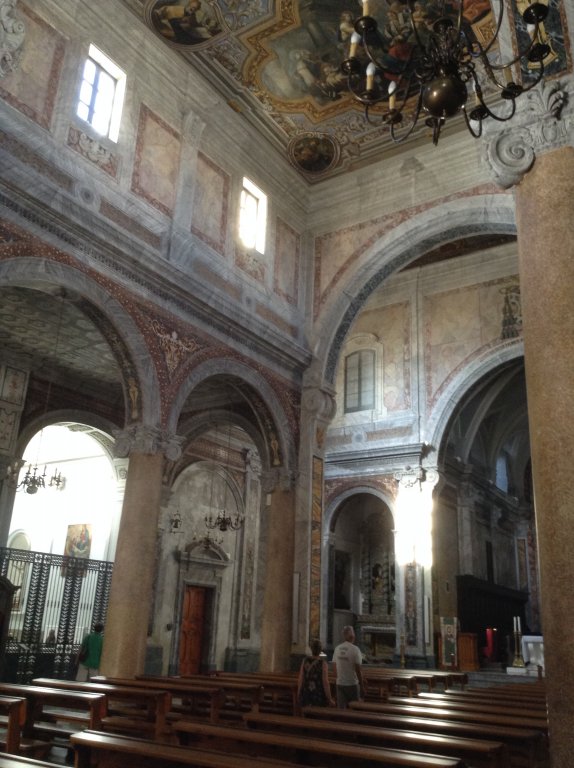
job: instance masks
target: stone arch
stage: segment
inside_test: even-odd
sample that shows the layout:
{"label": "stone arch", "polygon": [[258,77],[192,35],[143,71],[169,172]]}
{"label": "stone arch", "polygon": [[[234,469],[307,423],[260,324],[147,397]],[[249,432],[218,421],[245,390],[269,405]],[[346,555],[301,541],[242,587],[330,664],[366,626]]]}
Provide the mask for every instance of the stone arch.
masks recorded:
{"label": "stone arch", "polygon": [[156,425],[160,408],[159,386],[154,366],[150,364],[150,354],[142,334],[126,309],[100,285],[75,268],[53,261],[30,258],[15,258],[0,263],[0,288],[7,286],[34,289],[52,293],[62,289],[71,293],[67,298],[96,325],[110,345],[122,372],[122,384],[126,406],[126,414],[134,414],[134,409],[130,407],[130,376],[138,390],[141,407],[137,412],[138,420],[151,426]]}
{"label": "stone arch", "polygon": [[523,356],[524,352],[522,339],[500,347],[490,350],[467,365],[455,376],[451,380],[448,386],[444,389],[434,405],[427,421],[427,433],[424,441],[429,447],[429,461],[436,463],[436,453],[442,444],[446,430],[450,421],[462,398],[480,379],[501,365],[507,362]]}
{"label": "stone arch", "polygon": [[108,420],[89,412],[76,409],[58,409],[60,410],[49,411],[29,421],[19,434],[17,442],[17,456],[20,457],[31,438],[43,428],[65,422],[72,422],[88,426],[109,437],[109,445],[104,441],[100,441],[100,445],[110,460],[115,460],[112,448],[113,440],[113,431],[117,426]]}
{"label": "stone arch", "polygon": [[371,486],[362,484],[348,488],[330,500],[324,511],[323,528],[324,535],[327,535],[334,530],[341,507],[344,501],[354,496],[361,494],[371,495],[377,498],[387,506],[394,520],[394,499],[389,495],[385,493],[378,488]]}
{"label": "stone arch", "polygon": [[[339,516],[344,506],[344,502],[353,497],[361,495],[368,495],[383,503],[390,514],[393,528],[395,519],[394,500],[389,494],[374,486],[363,483],[347,488],[339,493],[326,504],[322,528],[323,532],[321,546],[321,583],[325,585],[331,585],[332,573],[332,564],[330,554],[332,539]],[[332,634],[334,628],[331,624],[329,610],[330,588],[322,589],[320,612],[320,622],[322,633],[331,636],[332,642],[336,645],[336,637]]]}
{"label": "stone arch", "polygon": [[377,240],[365,253],[362,264],[337,291],[337,297],[319,319],[314,329],[316,359],[324,381],[333,384],[340,354],[347,333],[357,315],[372,292],[394,273],[432,250],[446,243],[476,235],[493,234],[515,235],[516,229],[513,198],[506,193],[460,197],[430,208],[406,220]]}
{"label": "stone arch", "polygon": [[[279,445],[280,454],[283,458],[283,465],[286,470],[296,467],[293,431],[287,414],[269,382],[259,373],[245,364],[228,358],[214,358],[200,364],[192,370],[173,400],[167,423],[168,430],[175,432],[179,416],[188,397],[197,386],[208,379],[224,375],[228,380],[236,379],[240,385],[246,385],[260,401],[259,421],[262,434],[266,436],[263,446],[259,440],[257,445],[265,448],[261,455],[270,469],[273,465],[272,456],[273,449],[271,443],[273,430]],[[271,425],[274,429],[266,430],[265,424]],[[252,438],[255,433],[252,428],[250,434]]]}

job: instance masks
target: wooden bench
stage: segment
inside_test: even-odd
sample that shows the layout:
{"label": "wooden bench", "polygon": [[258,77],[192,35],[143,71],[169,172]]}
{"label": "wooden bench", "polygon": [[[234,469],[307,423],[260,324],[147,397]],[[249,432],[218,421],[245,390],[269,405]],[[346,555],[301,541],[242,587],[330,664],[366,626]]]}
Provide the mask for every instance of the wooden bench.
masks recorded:
{"label": "wooden bench", "polygon": [[210,675],[212,679],[228,682],[241,681],[248,684],[259,684],[262,688],[259,705],[259,711],[268,712],[292,714],[300,714],[298,695],[298,682],[296,673],[239,673],[215,672]]}
{"label": "wooden bench", "polygon": [[360,768],[377,765],[386,768],[437,768],[464,768],[467,764],[460,758],[385,747],[376,747],[275,732],[265,732],[230,726],[217,726],[205,723],[185,721],[174,723],[173,729],[181,744],[197,746],[207,749],[231,751],[235,754],[248,754],[255,758],[280,756],[291,761],[301,763],[320,764],[328,766],[343,766],[347,768]]}
{"label": "wooden bench", "polygon": [[86,728],[97,729],[101,727],[102,721],[106,714],[106,698],[102,694],[62,690],[36,685],[23,685],[11,683],[0,683],[0,695],[20,697],[26,699],[26,714],[21,733],[20,752],[27,752],[36,756],[44,756],[53,744],[67,745],[71,733]]}
{"label": "wooden bench", "polygon": [[[253,759],[236,755],[202,750],[191,750],[187,747],[131,737],[92,731],[84,731],[73,736],[71,740],[75,750],[75,768],[92,768],[96,765],[100,768],[117,768],[119,764],[123,768],[164,768],[182,764],[190,768],[255,768]],[[301,768],[301,764],[296,765],[285,761],[259,759],[255,762],[257,768]],[[18,766],[4,766],[0,764],[0,768],[18,768]]]}
{"label": "wooden bench", "polygon": [[164,690],[84,682],[39,678],[33,681],[35,684],[50,685],[63,692],[80,693],[103,696],[107,702],[107,713],[99,723],[87,726],[92,730],[109,730],[147,735],[156,738],[164,737],[167,729],[166,716],[171,706],[171,695]]}
{"label": "wooden bench", "polygon": [[242,686],[234,691],[226,693],[223,686],[210,682],[208,678],[204,684],[192,681],[188,683],[185,678],[153,677],[143,677],[134,679],[122,678],[95,678],[99,680],[106,680],[107,684],[131,687],[135,690],[149,689],[166,690],[170,693],[171,699],[170,710],[167,715],[168,723],[185,716],[196,717],[207,717],[212,723],[218,723],[223,713],[228,715],[230,711],[235,711],[238,717],[244,712],[253,709],[257,709],[260,692],[260,686],[254,685],[246,687]]}
{"label": "wooden bench", "polygon": [[448,737],[441,734],[417,732],[404,729],[385,728],[378,726],[343,723],[336,720],[286,716],[282,715],[256,714],[244,716],[244,720],[249,727],[259,729],[293,733],[334,740],[339,740],[367,745],[399,748],[450,756],[457,756],[464,759],[475,768],[507,768],[509,759],[507,746],[501,742],[483,739],[475,739],[452,736]]}
{"label": "wooden bench", "polygon": [[363,674],[371,678],[380,677],[415,678],[418,688],[424,687],[431,691],[440,686],[446,689],[455,687],[459,689],[464,689],[468,682],[468,676],[465,672],[430,670],[419,670],[403,668],[383,667],[364,665],[362,669]]}
{"label": "wooden bench", "polygon": [[0,756],[0,768],[54,768],[54,762],[48,762],[14,754],[6,754],[2,753]]}
{"label": "wooden bench", "polygon": [[2,728],[2,732],[0,736],[0,743],[2,750],[8,753],[18,754],[20,750],[20,745],[21,731],[24,726],[26,719],[27,704],[25,698],[19,697],[0,695],[0,713]]}
{"label": "wooden bench", "polygon": [[475,713],[484,713],[488,715],[505,716],[516,716],[528,721],[533,720],[547,724],[546,709],[527,707],[521,707],[506,703],[500,704],[487,701],[463,700],[448,697],[443,694],[426,694],[422,693],[414,699],[402,697],[390,696],[386,701],[391,704],[410,706],[414,703],[418,706],[454,710],[458,712],[467,713],[471,716]]}
{"label": "wooden bench", "polygon": [[533,768],[545,763],[549,754],[543,734],[536,730],[520,727],[434,719],[401,714],[387,714],[364,710],[338,709],[331,709],[320,707],[307,707],[302,711],[305,717],[355,725],[363,724],[384,728],[407,729],[411,731],[437,733],[447,737],[454,736],[482,739],[494,739],[508,746],[512,766],[518,765]]}
{"label": "wooden bench", "polygon": [[417,699],[419,700],[435,702],[440,704],[446,702],[454,706],[459,705],[489,705],[506,708],[508,710],[530,710],[545,715],[547,708],[546,699],[538,699],[522,698],[516,695],[500,697],[494,693],[490,695],[476,695],[471,692],[456,690],[458,691],[448,691],[444,693],[434,693],[423,691],[419,692]]}
{"label": "wooden bench", "polygon": [[[456,720],[495,725],[500,724],[519,727],[526,727],[540,731],[548,736],[548,723],[546,718],[529,718],[526,723],[522,715],[498,714],[490,712],[486,709],[482,711],[465,711],[454,708],[428,706],[417,704],[402,704],[367,702],[354,701],[349,704],[349,708],[369,711],[382,712],[389,714],[398,714],[418,716],[423,718]],[[409,703],[417,700],[408,698]]]}

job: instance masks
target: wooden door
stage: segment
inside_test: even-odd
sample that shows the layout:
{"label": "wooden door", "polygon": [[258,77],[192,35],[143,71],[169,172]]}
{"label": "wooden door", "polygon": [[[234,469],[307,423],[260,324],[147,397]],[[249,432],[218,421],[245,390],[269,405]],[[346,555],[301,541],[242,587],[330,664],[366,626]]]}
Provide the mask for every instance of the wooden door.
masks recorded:
{"label": "wooden door", "polygon": [[186,585],[182,610],[179,650],[179,674],[185,676],[199,673],[201,664],[204,639],[206,594],[207,590],[204,588]]}

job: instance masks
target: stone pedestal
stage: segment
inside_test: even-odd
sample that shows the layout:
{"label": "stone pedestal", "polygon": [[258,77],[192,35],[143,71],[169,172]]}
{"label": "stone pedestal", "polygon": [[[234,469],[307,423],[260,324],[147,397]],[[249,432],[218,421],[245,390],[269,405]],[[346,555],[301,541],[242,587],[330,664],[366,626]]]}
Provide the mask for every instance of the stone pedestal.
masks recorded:
{"label": "stone pedestal", "polygon": [[574,575],[572,513],[574,506],[574,484],[572,480],[572,455],[574,451],[574,309],[574,147],[564,147],[539,157],[516,189],[518,240],[527,390],[535,506],[541,581],[541,597],[551,740],[551,761],[553,768],[570,768],[574,751],[574,700],[571,693],[574,688],[574,634],[572,630],[574,611]]}

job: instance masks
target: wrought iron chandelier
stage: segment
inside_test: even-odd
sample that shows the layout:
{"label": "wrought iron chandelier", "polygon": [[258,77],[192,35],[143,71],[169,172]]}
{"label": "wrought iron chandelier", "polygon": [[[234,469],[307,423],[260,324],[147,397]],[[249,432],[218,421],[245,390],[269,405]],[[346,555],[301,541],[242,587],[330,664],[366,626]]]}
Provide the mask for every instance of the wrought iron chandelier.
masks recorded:
{"label": "wrought iron chandelier", "polygon": [[[488,43],[482,44],[464,16],[464,0],[459,0],[454,11],[446,8],[448,0],[441,0],[434,18],[429,17],[422,3],[409,0],[404,4],[398,2],[405,17],[402,32],[393,36],[386,30],[380,31],[377,20],[371,15],[369,6],[375,0],[362,0],[363,13],[354,23],[354,31],[350,38],[349,57],[342,62],[342,70],[348,79],[348,86],[354,98],[364,105],[367,122],[373,123],[369,112],[372,107],[387,102],[381,120],[389,129],[393,141],[401,142],[411,134],[421,116],[432,130],[434,145],[438,143],[440,132],[447,118],[462,112],[468,129],[475,139],[482,135],[483,122],[487,117],[501,122],[511,119],[515,113],[517,97],[534,87],[544,76],[544,59],[551,53],[542,24],[548,13],[548,6],[541,2],[535,2],[528,6],[522,15],[530,37],[529,45],[510,61],[498,64],[490,60],[489,54],[498,40],[503,18],[503,0],[499,0],[496,26]],[[513,68],[524,58],[537,66],[537,76],[526,87],[513,81]],[[480,77],[510,105],[495,113],[487,104]],[[406,112],[405,105],[416,99],[409,124],[401,127]]]}
{"label": "wrought iron chandelier", "polygon": [[[221,532],[232,531],[236,531],[242,527],[244,523],[244,516],[237,511],[235,515],[231,515],[226,511],[227,505],[227,496],[229,485],[228,481],[224,480],[225,484],[224,499],[223,507],[218,512],[215,518],[211,512],[204,518],[206,527],[211,530],[218,530]],[[228,432],[227,452],[226,459],[229,464],[231,444],[231,425]],[[213,508],[214,485],[216,472],[212,470],[212,477],[210,509]]]}

